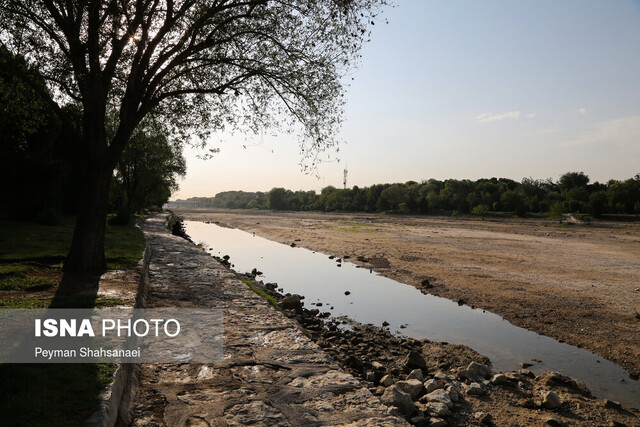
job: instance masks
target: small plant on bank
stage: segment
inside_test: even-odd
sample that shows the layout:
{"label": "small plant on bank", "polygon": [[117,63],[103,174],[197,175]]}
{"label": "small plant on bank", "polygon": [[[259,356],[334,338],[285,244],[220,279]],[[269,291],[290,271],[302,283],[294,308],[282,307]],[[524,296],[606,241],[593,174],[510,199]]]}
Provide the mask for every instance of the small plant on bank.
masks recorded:
{"label": "small plant on bank", "polygon": [[246,279],[242,279],[242,281],[246,284],[257,294],[262,297],[269,302],[269,304],[273,306],[273,307],[277,307],[277,300],[272,296],[268,294],[268,293],[254,285],[253,284],[250,280]]}

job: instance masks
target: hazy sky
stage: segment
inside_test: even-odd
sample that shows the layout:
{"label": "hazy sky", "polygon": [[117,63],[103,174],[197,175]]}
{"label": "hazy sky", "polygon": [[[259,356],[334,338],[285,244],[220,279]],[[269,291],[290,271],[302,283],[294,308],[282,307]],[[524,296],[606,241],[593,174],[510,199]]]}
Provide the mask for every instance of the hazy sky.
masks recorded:
{"label": "hazy sky", "polygon": [[594,180],[627,179],[640,172],[640,0],[396,0],[396,7],[387,11],[388,25],[376,25],[347,94],[348,102],[341,136],[345,141],[337,155],[341,162],[325,163],[318,168],[320,178],[300,172],[300,156],[295,136],[262,136],[246,141],[244,137],[218,136],[216,144],[222,151],[211,160],[198,160],[198,150],[186,150],[187,174],[174,198],[212,196],[224,190],[267,191],[277,185],[294,190],[320,189],[330,184],[342,188],[342,170],[348,166],[348,186],[427,179],[505,177],[520,180],[524,177],[557,179],[565,171],[583,171]]}

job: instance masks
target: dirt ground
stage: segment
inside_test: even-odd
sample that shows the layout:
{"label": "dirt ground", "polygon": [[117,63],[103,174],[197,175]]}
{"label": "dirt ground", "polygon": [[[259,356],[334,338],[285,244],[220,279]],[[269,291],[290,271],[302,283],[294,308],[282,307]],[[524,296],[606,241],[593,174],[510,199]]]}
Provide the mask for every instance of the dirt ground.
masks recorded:
{"label": "dirt ground", "polygon": [[[592,351],[623,366],[636,378],[640,373],[640,247],[640,223],[612,223],[570,224],[549,220],[445,218],[361,214],[278,213],[261,211],[215,210],[175,210],[185,219],[219,221],[287,245],[296,240],[297,245],[328,254],[340,256],[349,255],[354,263],[359,256],[370,260],[376,271],[395,280],[416,286],[426,292],[492,311],[504,317],[516,325]],[[427,289],[421,283],[428,278],[431,287]]]}

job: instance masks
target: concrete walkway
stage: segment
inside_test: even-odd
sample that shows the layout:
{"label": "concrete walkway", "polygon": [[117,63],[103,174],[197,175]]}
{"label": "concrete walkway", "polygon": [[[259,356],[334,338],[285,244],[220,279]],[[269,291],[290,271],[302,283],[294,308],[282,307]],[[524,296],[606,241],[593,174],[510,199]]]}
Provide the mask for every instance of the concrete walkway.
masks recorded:
{"label": "concrete walkway", "polygon": [[184,364],[142,365],[137,401],[134,405],[134,425],[203,426],[248,425],[310,426],[327,425],[386,426],[406,425],[405,421],[387,413],[387,408],[352,376],[342,371],[332,359],[304,335],[295,323],[274,309],[231,272],[203,251],[181,238],[171,235],[164,225],[165,215],[158,215],[145,221],[142,228],[151,250],[147,304],[149,308],[172,307],[200,307],[224,309],[224,362],[217,364]]}

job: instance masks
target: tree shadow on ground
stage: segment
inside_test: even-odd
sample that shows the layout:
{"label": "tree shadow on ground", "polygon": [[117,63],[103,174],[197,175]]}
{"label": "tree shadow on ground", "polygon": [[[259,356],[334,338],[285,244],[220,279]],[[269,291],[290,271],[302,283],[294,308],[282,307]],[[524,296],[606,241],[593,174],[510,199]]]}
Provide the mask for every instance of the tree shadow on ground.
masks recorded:
{"label": "tree shadow on ground", "polygon": [[[0,364],[0,413],[2,417],[0,423],[4,426],[66,426],[85,425],[88,418],[99,409],[99,397],[101,392],[111,381],[115,368],[114,364],[98,364],[94,363],[78,364],[50,363],[52,364]],[[82,275],[65,273],[59,287],[50,304],[50,309],[69,308],[91,308],[95,305],[100,275]]]}

